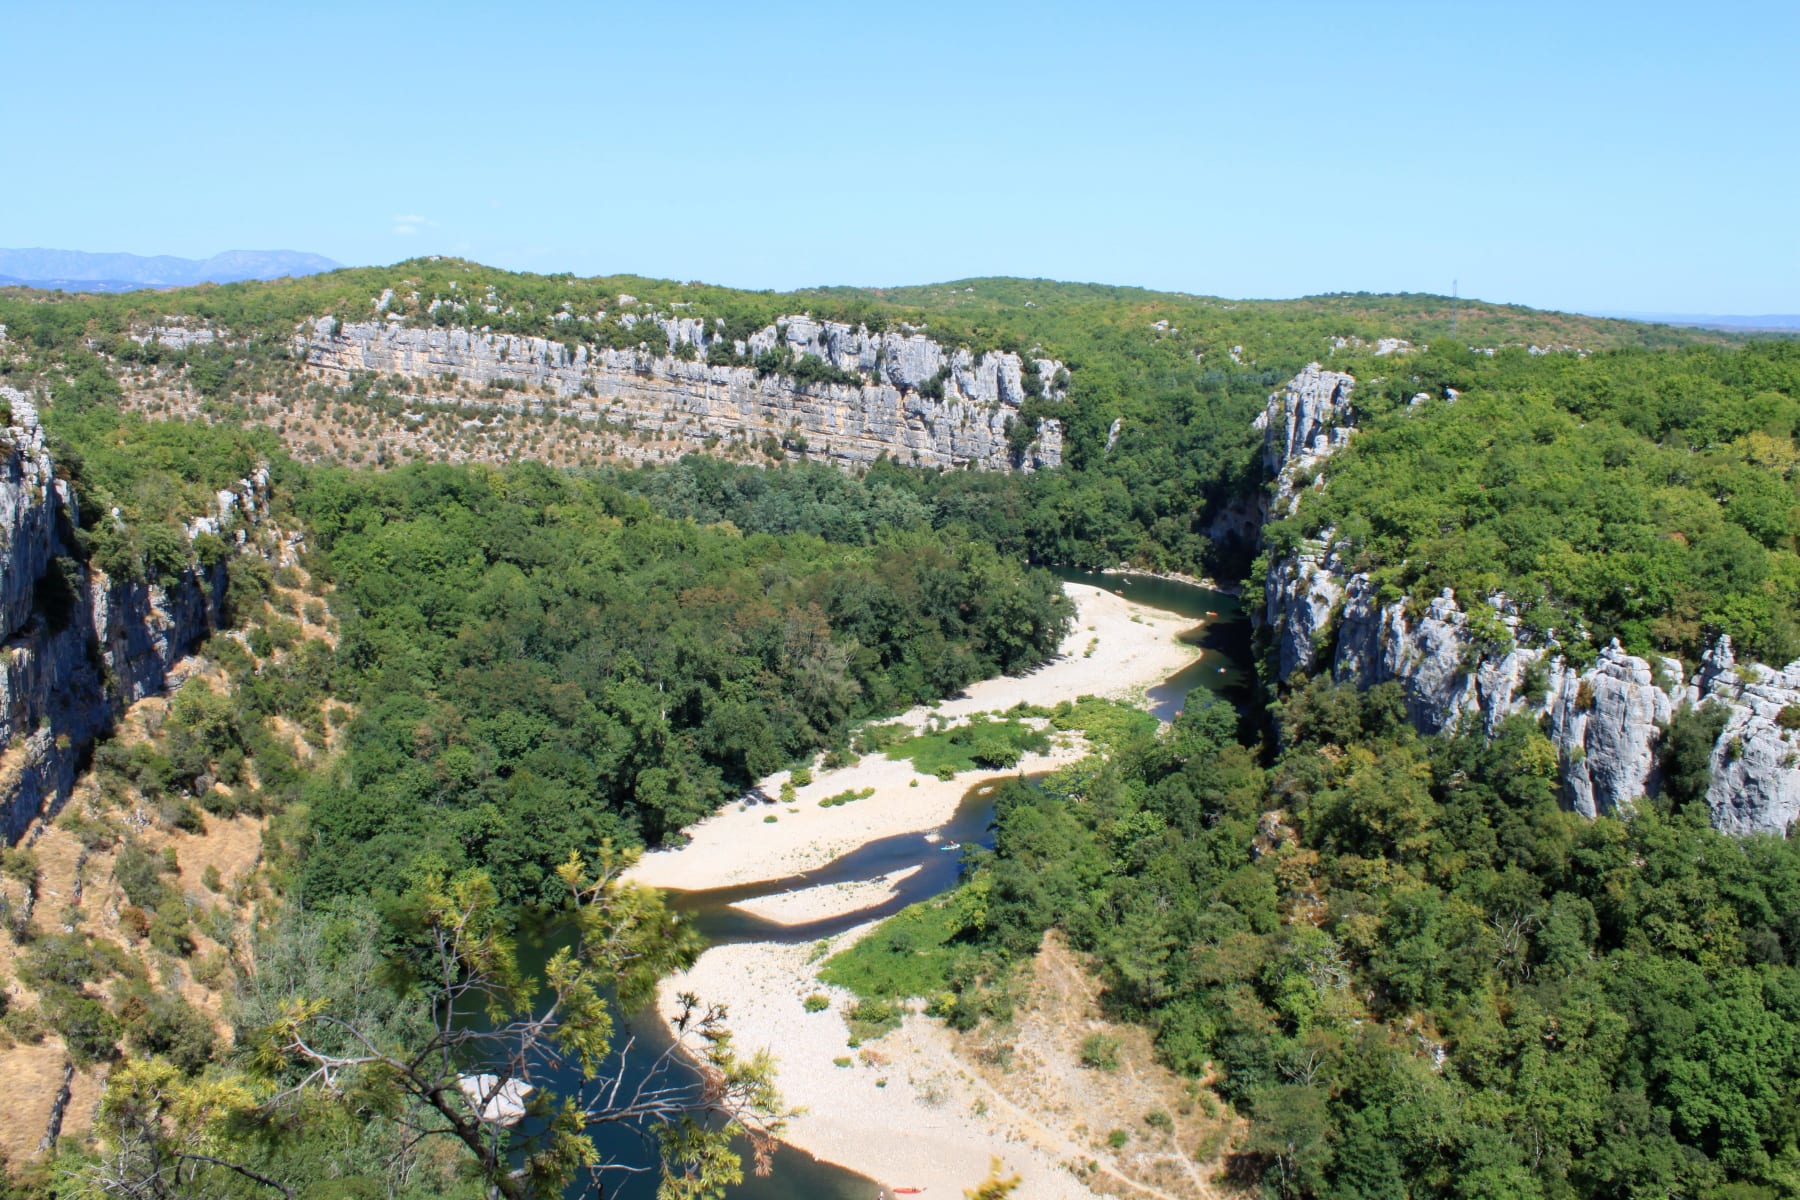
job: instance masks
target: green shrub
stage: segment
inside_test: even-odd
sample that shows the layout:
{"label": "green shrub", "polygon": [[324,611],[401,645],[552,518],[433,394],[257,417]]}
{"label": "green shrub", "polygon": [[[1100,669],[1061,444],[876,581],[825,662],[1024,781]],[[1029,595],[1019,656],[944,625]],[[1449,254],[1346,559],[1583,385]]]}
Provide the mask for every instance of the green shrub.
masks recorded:
{"label": "green shrub", "polygon": [[161,857],[151,854],[138,840],[129,841],[121,850],[113,867],[114,877],[132,904],[147,910],[155,908],[160,902],[164,888],[162,877],[164,866]]}
{"label": "green shrub", "polygon": [[1106,1071],[1115,1071],[1119,1068],[1118,1055],[1120,1044],[1119,1039],[1110,1035],[1095,1033],[1087,1036],[1081,1043],[1079,1055],[1081,1064],[1087,1068]]}
{"label": "green shrub", "polygon": [[900,1013],[896,1005],[886,1000],[871,999],[857,1001],[847,1014],[851,1020],[870,1025],[882,1025],[898,1023]]}
{"label": "green shrub", "polygon": [[814,993],[807,996],[803,1002],[803,1006],[806,1012],[813,1013],[824,1011],[830,1007],[830,999],[822,993]]}
{"label": "green shrub", "polygon": [[0,849],[0,873],[21,883],[29,885],[36,876],[38,868],[38,861],[34,852],[27,848]]}
{"label": "green shrub", "polygon": [[100,1000],[72,988],[51,988],[43,994],[43,1001],[49,1023],[63,1039],[71,1058],[79,1067],[110,1061],[118,1056],[117,1043],[121,1031],[119,1023]]}
{"label": "green shrub", "polygon": [[151,915],[148,937],[151,944],[163,952],[182,957],[192,954],[194,944],[186,904],[171,890],[166,890],[163,902]]}

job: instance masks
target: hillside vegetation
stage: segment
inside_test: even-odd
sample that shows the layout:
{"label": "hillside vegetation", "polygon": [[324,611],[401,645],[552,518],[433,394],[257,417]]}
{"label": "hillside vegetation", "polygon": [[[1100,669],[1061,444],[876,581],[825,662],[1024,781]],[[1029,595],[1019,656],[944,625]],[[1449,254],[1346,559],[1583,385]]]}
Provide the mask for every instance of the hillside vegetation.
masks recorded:
{"label": "hillside vegetation", "polygon": [[[1524,633],[1553,639],[1579,663],[1615,636],[1634,654],[1667,653],[1694,661],[1719,632],[1773,665],[1800,657],[1800,553],[1800,479],[1795,437],[1800,425],[1800,345],[1780,340],[1731,349],[1692,347],[1670,352],[1618,351],[1584,357],[1504,352],[1491,358],[1435,349],[1398,370],[1360,380],[1355,395],[1358,435],[1324,467],[1329,485],[1303,497],[1297,514],[1264,530],[1271,557],[1331,531],[1351,570],[1370,572],[1389,594],[1428,599],[1447,586],[1464,598],[1506,593],[1524,614]],[[1447,388],[1461,392],[1455,402],[1408,403],[1419,392],[1441,398]]]}
{"label": "hillside vegetation", "polygon": [[1794,1116],[1800,1073],[1800,848],[1779,838],[1727,839],[1692,809],[1586,821],[1558,805],[1554,749],[1529,720],[1515,718],[1492,743],[1478,735],[1424,740],[1407,725],[1393,684],[1367,693],[1317,683],[1285,705],[1282,752],[1271,769],[1233,739],[1235,717],[1220,707],[1189,709],[1166,736],[1001,793],[997,849],[975,856],[973,873],[949,900],[901,914],[833,969],[875,996],[922,994],[954,1024],[974,1024],[1007,1005],[1008,979],[1053,926],[1096,957],[1111,1012],[1148,1025],[1165,1062],[1216,1086],[1252,1123],[1227,1170],[1271,1195],[1359,1200],[1375,1197],[1779,1197],[1793,1187],[1800,1158]]}
{"label": "hillside vegetation", "polygon": [[[47,910],[15,923],[7,1037],[117,1072],[94,1141],[64,1140],[56,1195],[116,1194],[179,1151],[211,1195],[267,1194],[233,1162],[299,1193],[321,1179],[344,1195],[523,1194],[494,1138],[437,1126],[444,1088],[403,1087],[394,1061],[348,1069],[328,1097],[305,1055],[354,1049],[341,1029],[321,1052],[298,1033],[331,1013],[383,1048],[431,1045],[434,1015],[482,1007],[457,981],[476,978],[504,1016],[531,1007],[510,935],[526,917],[561,917],[595,934],[586,958],[546,966],[577,1020],[564,1060],[605,1061],[613,1033],[598,988],[642,989],[697,949],[657,899],[607,882],[630,848],[666,840],[772,769],[851,748],[851,725],[1044,660],[1065,630],[1069,608],[1042,564],[1143,566],[1261,582],[1255,553],[1264,397],[1309,360],[1354,373],[1359,431],[1292,516],[1265,531],[1272,554],[1332,534],[1394,599],[1507,592],[1538,636],[1580,661],[1608,639],[1691,658],[1720,631],[1771,662],[1800,654],[1799,347],[1464,302],[1428,297],[1342,296],[1250,303],[1021,279],[774,294],[641,279],[514,275],[451,259],[287,281],[92,298],[0,290],[0,381],[38,399],[83,513],[75,550],[115,577],[155,580],[189,557],[234,552],[183,530],[216,488],[268,460],[290,551],[271,534],[234,557],[231,608],[240,627],[207,647],[220,690],[184,688],[154,739],[105,743],[63,832],[106,860],[142,923],[59,931]],[[1211,1084],[1252,1122],[1229,1162],[1238,1183],[1282,1196],[1777,1197],[1800,1191],[1800,874],[1790,842],[1724,839],[1704,823],[1705,714],[1681,713],[1665,743],[1668,789],[1631,820],[1582,821],[1561,807],[1555,748],[1528,718],[1486,736],[1419,737],[1392,685],[1366,693],[1303,679],[1269,708],[1265,743],[1241,744],[1236,713],[1194,706],[1165,734],[1119,719],[1106,755],[1001,795],[997,843],[950,898],[907,914],[832,971],[875,993],[926,991],[934,1010],[960,1025],[1004,1029],[1015,973],[1053,927],[1098,965],[1108,1015],[1147,1026],[1167,1067]],[[598,345],[637,344],[621,311],[705,316],[746,332],[788,313],[925,329],[946,343],[1041,352],[1069,364],[1068,398],[1032,402],[1066,429],[1064,467],[1026,475],[916,470],[885,461],[846,475],[778,446],[766,469],[699,456],[647,470],[554,452],[527,412],[475,454],[449,421],[440,448],[503,461],[450,463],[368,449],[421,394],[388,378],[332,386],[300,372],[290,341],[302,318],[372,319],[387,288],[404,323],[468,322]],[[230,886],[262,906],[215,917],[160,851],[209,819],[261,824],[263,865]],[[505,1136],[553,1191],[582,1165],[578,1118],[546,1118]],[[658,1165],[716,1182],[733,1170],[712,1125],[675,1126]],[[174,320],[223,334],[179,349],[130,336]],[[772,1108],[758,1064],[725,1058],[737,1094]],[[206,974],[193,1016],[159,983]],[[333,445],[291,455],[300,421]],[[421,1147],[405,1130],[422,1124],[456,1136]],[[20,889],[38,865],[8,856]]]}
{"label": "hillside vegetation", "polygon": [[[1223,545],[1219,518],[1261,484],[1251,420],[1269,390],[1311,359],[1328,360],[1359,375],[1409,373],[1410,349],[1449,337],[1453,302],[1444,297],[1343,295],[1288,301],[1232,301],[1119,287],[1013,279],[980,279],[910,288],[752,292],[628,276],[588,278],[514,274],[454,259],[416,259],[390,267],[348,270],[293,280],[105,297],[0,289],[0,321],[8,330],[0,374],[13,388],[111,393],[134,412],[240,423],[275,437],[301,460],[383,464],[471,459],[504,463],[524,456],[570,467],[663,456],[648,434],[526,411],[520,397],[478,396],[465,388],[427,394],[427,381],[366,377],[335,388],[306,376],[292,356],[292,340],[303,319],[331,314],[341,321],[392,319],[411,325],[457,325],[536,334],[572,345],[637,347],[649,328],[622,323],[653,312],[718,321],[737,339],[795,311],[881,328],[918,328],[944,344],[1042,353],[1068,363],[1067,398],[1030,400],[1023,417],[1061,421],[1067,470],[1035,480],[943,485],[946,502],[970,511],[994,506],[1001,536],[1027,534],[1027,552],[1042,561],[1240,575],[1247,565],[1247,542]],[[1570,347],[1583,351],[1725,341],[1719,335],[1462,301],[1455,304],[1456,343],[1483,347]],[[173,348],[148,335],[172,322],[182,330],[216,330],[225,340]],[[803,462],[806,451],[775,446],[767,462]]]}

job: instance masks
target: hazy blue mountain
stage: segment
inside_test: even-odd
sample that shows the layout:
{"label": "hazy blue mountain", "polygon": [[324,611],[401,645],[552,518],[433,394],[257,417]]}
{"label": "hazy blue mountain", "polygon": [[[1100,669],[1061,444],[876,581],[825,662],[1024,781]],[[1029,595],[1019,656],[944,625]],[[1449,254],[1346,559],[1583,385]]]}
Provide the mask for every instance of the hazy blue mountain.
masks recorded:
{"label": "hazy blue mountain", "polygon": [[31,248],[27,249],[0,249],[0,283],[85,291],[122,291],[143,288],[188,286],[205,282],[224,283],[245,280],[308,275],[336,269],[341,265],[320,255],[286,250],[230,250],[203,260],[175,257]]}
{"label": "hazy blue mountain", "polygon": [[1800,330],[1800,314],[1731,315],[1727,314],[1692,314],[1612,311],[1593,315],[1664,324],[1730,330]]}

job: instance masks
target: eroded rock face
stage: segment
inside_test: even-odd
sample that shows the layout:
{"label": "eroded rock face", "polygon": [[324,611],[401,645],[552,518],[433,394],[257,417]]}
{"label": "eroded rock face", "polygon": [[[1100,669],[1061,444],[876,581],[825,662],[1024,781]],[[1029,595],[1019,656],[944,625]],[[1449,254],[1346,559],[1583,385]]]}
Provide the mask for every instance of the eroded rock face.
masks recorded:
{"label": "eroded rock face", "polygon": [[1548,730],[1561,755],[1565,794],[1572,808],[1586,816],[1631,811],[1639,798],[1656,790],[1659,780],[1658,749],[1681,693],[1682,667],[1673,660],[1663,659],[1661,681],[1647,660],[1626,654],[1615,640],[1586,671],[1576,672],[1558,660],[1552,664]]}
{"label": "eroded rock face", "polygon": [[[947,350],[922,333],[881,332],[803,317],[788,317],[731,346],[734,353],[755,356],[781,347],[863,377],[862,383],[799,382],[789,374],[707,362],[707,354],[724,334],[700,318],[657,316],[631,321],[647,335],[641,348],[621,350],[462,328],[412,328],[396,322],[341,323],[329,317],[307,323],[296,334],[295,349],[310,368],[341,379],[365,370],[440,383],[463,381],[481,389],[500,382],[531,388],[527,408],[617,424],[630,431],[653,431],[699,448],[720,443],[804,439],[806,455],[844,467],[865,466],[882,456],[921,466],[1027,470],[1061,464],[1062,431],[1056,420],[1043,420],[1031,448],[1016,462],[1007,434],[1027,397],[1025,361],[1013,353]],[[1063,366],[1054,360],[1032,360],[1040,385],[1049,390]]]}
{"label": "eroded rock face", "polygon": [[1273,635],[1279,674],[1284,681],[1296,674],[1310,673],[1315,667],[1319,640],[1325,635],[1330,618],[1344,591],[1334,557],[1322,563],[1317,554],[1297,553],[1270,569],[1265,585],[1265,620]]}
{"label": "eroded rock face", "polygon": [[[1335,679],[1367,688],[1391,681],[1401,684],[1410,721],[1424,733],[1440,733],[1471,722],[1491,734],[1512,713],[1540,717],[1561,758],[1565,799],[1584,815],[1626,812],[1660,786],[1659,759],[1663,735],[1679,707],[1710,702],[1725,706],[1729,716],[1712,752],[1708,801],[1716,827],[1734,833],[1785,832],[1800,815],[1800,732],[1783,725],[1800,715],[1800,660],[1779,672],[1762,664],[1736,665],[1728,638],[1721,638],[1688,684],[1676,659],[1648,660],[1625,653],[1616,640],[1583,670],[1527,640],[1506,596],[1486,598],[1493,619],[1474,622],[1448,589],[1419,610],[1401,597],[1383,605],[1369,576],[1348,571],[1330,530],[1319,541],[1270,564],[1260,619],[1270,636],[1275,674],[1282,684],[1322,668],[1320,649],[1336,644],[1328,667]],[[1313,364],[1272,397],[1257,423],[1265,435],[1265,458],[1274,487],[1267,515],[1277,518],[1293,513],[1305,475],[1321,486],[1320,465],[1353,435],[1352,379]]]}
{"label": "eroded rock face", "polygon": [[1734,833],[1770,832],[1784,835],[1800,816],[1800,729],[1788,728],[1800,714],[1800,659],[1779,671],[1758,663],[1739,668],[1728,637],[1722,637],[1702,662],[1691,692],[1696,701],[1726,704],[1731,712],[1711,755],[1711,779],[1707,799],[1715,826]]}
{"label": "eroded rock face", "polygon": [[[55,479],[34,410],[27,399],[11,392],[12,423],[0,436],[12,450],[0,468],[0,639],[0,832],[8,843],[19,838],[35,816],[53,814],[66,797],[85,749],[111,725],[118,708],[164,689],[174,665],[217,625],[226,583],[225,564],[187,570],[170,586],[114,580],[70,557],[63,533],[76,525],[75,501],[66,484]],[[219,494],[215,511],[190,524],[190,534],[205,531],[242,543],[245,525],[261,522],[267,511],[268,473],[262,471]]]}
{"label": "eroded rock face", "polygon": [[35,585],[48,564],[55,541],[55,523],[60,483],[55,478],[36,409],[29,397],[13,389],[0,386],[0,402],[11,410],[10,424],[0,432],[0,622],[8,632],[22,625],[30,613]]}
{"label": "eroded rock face", "polygon": [[[1254,425],[1264,433],[1264,465],[1277,487],[1269,515],[1275,518],[1287,516],[1294,508],[1299,477],[1349,441],[1354,415],[1350,400],[1355,381],[1349,374],[1324,370],[1317,362],[1310,364],[1270,398]],[[1313,485],[1322,486],[1323,478],[1318,476]]]}

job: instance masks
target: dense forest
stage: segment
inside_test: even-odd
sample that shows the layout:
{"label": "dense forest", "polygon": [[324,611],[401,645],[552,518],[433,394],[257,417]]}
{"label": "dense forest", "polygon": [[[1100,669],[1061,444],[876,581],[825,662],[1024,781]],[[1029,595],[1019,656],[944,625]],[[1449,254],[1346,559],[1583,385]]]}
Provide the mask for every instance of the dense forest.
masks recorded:
{"label": "dense forest", "polygon": [[[368,319],[388,292],[386,318],[426,326],[449,323],[543,336],[572,346],[639,346],[647,334],[638,317],[654,312],[713,321],[735,338],[797,311],[872,327],[921,329],[943,345],[1047,354],[1066,362],[1071,377],[1065,398],[1031,400],[1022,429],[1050,417],[1063,423],[1066,470],[1026,485],[987,477],[942,484],[937,503],[982,521],[988,540],[1042,561],[1242,576],[1250,557],[1243,543],[1218,544],[1218,516],[1260,485],[1251,421],[1268,391],[1310,360],[1326,359],[1363,377],[1400,360],[1377,354],[1384,340],[1405,347],[1439,343],[1454,325],[1459,340],[1480,347],[1569,347],[1591,350],[1727,342],[1719,335],[1429,296],[1340,295],[1291,301],[1234,301],[1129,288],[1010,279],[980,279],[914,288],[753,292],[629,276],[583,279],[510,273],[459,260],[431,258],[266,284],[248,283],[157,293],[79,296],[0,288],[0,322],[9,332],[0,381],[27,391],[54,383],[116,393],[116,375],[141,370],[159,391],[173,386],[197,393],[209,419],[240,422],[254,409],[283,412],[329,407],[355,447],[370,416],[396,419],[413,403],[411,390],[371,376],[333,393],[297,375],[291,343],[303,320],[331,313],[344,321]],[[173,349],[144,333],[174,320],[219,331],[223,339]]]}
{"label": "dense forest", "polygon": [[1681,798],[1629,820],[1577,818],[1558,803],[1555,750],[1530,721],[1516,717],[1495,737],[1420,738],[1408,725],[1394,684],[1365,693],[1315,681],[1283,706],[1281,754],[1270,769],[1235,739],[1236,717],[1222,706],[1190,708],[1168,733],[1000,794],[996,849],[975,854],[965,884],[850,951],[837,976],[878,998],[923,993],[952,1022],[973,1023],[1007,1008],[1005,979],[1054,925],[1097,960],[1114,1014],[1150,1025],[1166,1061],[1214,1084],[1253,1123],[1229,1170],[1274,1195],[1332,1197],[1773,1197],[1790,1194],[1800,1165],[1796,1097],[1800,1082],[1800,852],[1785,839],[1727,839]]}
{"label": "dense forest", "polygon": [[[1796,430],[1800,428],[1800,345],[1782,340],[1727,350],[1699,346],[1671,352],[1616,351],[1584,357],[1504,351],[1492,357],[1436,347],[1398,372],[1360,382],[1355,395],[1359,435],[1326,468],[1330,486],[1305,497],[1296,515],[1264,529],[1269,554],[1277,555],[1328,530],[1353,570],[1369,571],[1391,597],[1429,598],[1449,586],[1462,596],[1508,595],[1523,615],[1526,634],[1552,638],[1579,662],[1616,636],[1634,654],[1667,653],[1692,662],[1721,631],[1762,660],[1779,666],[1800,656],[1800,542],[1800,478],[1796,474]],[[1410,404],[1413,395],[1443,396],[1447,388],[1461,393],[1453,403]]]}
{"label": "dense forest", "polygon": [[[381,1048],[427,1046],[461,979],[478,981],[497,1025],[532,1010],[511,937],[528,915],[581,923],[605,968],[545,967],[583,1024],[564,1051],[586,1063],[613,1033],[597,995],[691,960],[696,948],[653,897],[616,886],[617,855],[668,840],[773,769],[854,752],[855,726],[1053,654],[1071,610],[1044,565],[1137,566],[1262,583],[1243,524],[1265,484],[1253,418],[1283,379],[1312,359],[1355,373],[1357,434],[1290,518],[1263,531],[1267,555],[1331,535],[1394,598],[1507,593],[1524,625],[1580,662],[1608,639],[1692,660],[1717,632],[1770,663],[1800,655],[1800,348],[1572,317],[1425,297],[1336,296],[1266,304],[1014,279],[910,289],[752,293],[648,279],[515,276],[451,259],[288,281],[95,298],[0,290],[0,382],[34,396],[82,512],[71,550],[113,579],[154,581],[229,556],[228,623],[203,651],[217,674],[182,686],[152,738],[96,748],[91,795],[61,825],[111,862],[155,974],[76,927],[22,926],[15,974],[37,1000],[0,1013],[0,1039],[60,1036],[81,1065],[114,1063],[100,1155],[71,1145],[33,1194],[103,1195],[106,1173],[189,1172],[216,1196],[329,1181],[345,1195],[478,1195],[510,1159],[470,1138],[468,1160],[423,1151],[406,1130],[432,1118],[436,1080],[372,1059],[344,1104],[264,1108],[356,1039],[309,1035],[327,1010]],[[1727,840],[1705,824],[1708,712],[1681,712],[1663,740],[1665,790],[1632,818],[1584,821],[1563,810],[1555,748],[1527,717],[1488,736],[1419,737],[1394,690],[1268,681],[1243,743],[1237,713],[1196,705],[1164,734],[1125,719],[1092,736],[1106,753],[999,797],[997,838],[951,895],[896,918],[845,975],[878,994],[924,995],[952,1023],[1006,1020],[1008,982],[1054,926],[1094,959],[1114,1014],[1146,1024],[1168,1065],[1214,1085],[1251,1123],[1230,1164],[1236,1182],[1281,1196],[1776,1197],[1800,1191],[1800,863],[1784,840]],[[448,321],[456,297],[498,328],[613,345],[621,299],[752,329],[786,312],[925,329],[950,344],[1047,352],[1070,365],[1068,398],[1041,406],[1067,429],[1065,466],[1030,474],[922,471],[883,461],[854,476],[797,460],[761,468],[697,456],[663,467],[417,464],[386,471],[298,463],[244,417],[249,403],[326,404],[289,357],[297,323],[324,312],[361,319],[389,286],[407,323]],[[168,828],[204,827],[200,812],[267,817],[248,949],[231,954],[227,919],[184,898],[179,867],[127,813]],[[272,530],[241,552],[183,524],[261,462],[274,476],[273,528],[298,535],[294,560],[276,569]],[[121,407],[143,369],[206,398],[205,421],[152,421]],[[549,1118],[513,1147],[560,1181],[579,1159],[577,1118]],[[174,314],[214,322],[235,340],[175,350],[128,335]],[[165,981],[191,972],[219,983],[233,1042]],[[755,1100],[762,1075],[719,1038],[717,1069]],[[698,1136],[663,1150],[674,1170],[699,1172],[717,1147]],[[362,379],[330,404],[403,405]],[[39,878],[24,848],[6,856],[8,877]]]}
{"label": "dense forest", "polygon": [[310,477],[295,504],[317,540],[318,560],[348,611],[333,693],[360,708],[339,773],[310,797],[314,841],[303,886],[309,901],[363,893],[423,853],[487,867],[506,903],[540,902],[557,863],[608,838],[625,844],[666,839],[782,765],[846,743],[851,721],[954,693],[972,680],[1031,667],[1056,649],[1070,610],[1054,580],[982,545],[904,526],[887,528],[870,544],[833,544],[809,533],[763,534],[661,517],[641,498],[522,463],[508,472],[430,467],[377,475],[330,472]]}

